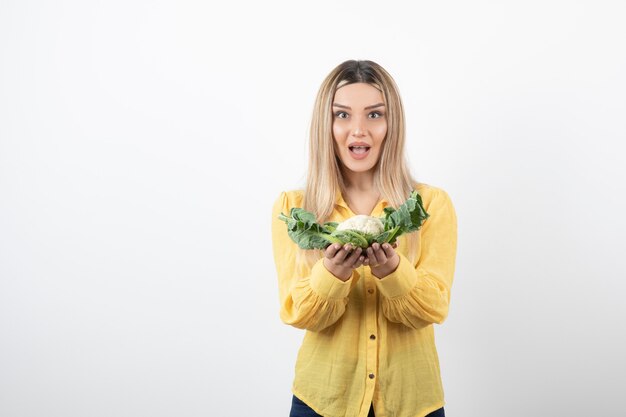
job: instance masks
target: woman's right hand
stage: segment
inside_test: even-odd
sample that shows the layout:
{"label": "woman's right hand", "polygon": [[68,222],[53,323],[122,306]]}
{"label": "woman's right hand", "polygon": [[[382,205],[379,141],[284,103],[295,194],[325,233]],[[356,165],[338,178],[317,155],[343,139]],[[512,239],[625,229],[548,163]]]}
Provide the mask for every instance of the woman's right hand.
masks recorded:
{"label": "woman's right hand", "polygon": [[354,250],[352,245],[348,244],[344,245],[336,244],[332,244],[325,249],[323,262],[326,269],[339,279],[346,282],[352,275],[353,270],[361,266],[365,260],[365,256],[361,255],[362,249],[358,247]]}

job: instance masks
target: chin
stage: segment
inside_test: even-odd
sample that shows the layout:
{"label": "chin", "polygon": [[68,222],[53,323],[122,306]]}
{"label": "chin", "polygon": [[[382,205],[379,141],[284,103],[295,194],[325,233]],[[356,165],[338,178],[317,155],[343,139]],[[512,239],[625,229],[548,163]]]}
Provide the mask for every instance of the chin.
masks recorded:
{"label": "chin", "polygon": [[372,171],[375,168],[376,164],[357,164],[351,163],[347,164],[342,161],[342,164],[344,168],[352,172],[357,173],[363,173]]}
{"label": "chin", "polygon": [[379,154],[378,153],[369,155],[368,157],[362,160],[355,160],[349,155],[343,154],[338,155],[337,158],[342,168],[354,173],[364,173],[373,171],[377,166]]}

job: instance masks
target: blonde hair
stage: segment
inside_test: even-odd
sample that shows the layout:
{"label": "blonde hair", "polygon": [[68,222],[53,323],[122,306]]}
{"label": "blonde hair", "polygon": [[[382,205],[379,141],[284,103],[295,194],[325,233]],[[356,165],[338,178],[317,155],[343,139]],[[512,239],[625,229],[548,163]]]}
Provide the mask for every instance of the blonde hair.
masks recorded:
{"label": "blonde hair", "polygon": [[[303,207],[316,215],[319,222],[325,222],[333,212],[337,193],[344,193],[345,185],[340,167],[341,163],[336,152],[336,143],[333,137],[333,120],[332,105],[337,89],[351,83],[366,83],[381,91],[386,109],[387,121],[387,132],[383,142],[379,160],[375,167],[374,186],[380,192],[380,196],[388,201],[393,207],[397,207],[403,203],[417,184],[410,174],[404,151],[405,143],[405,122],[404,109],[396,83],[388,72],[375,62],[364,60],[349,60],[340,64],[329,73],[322,83],[316,97],[310,129],[309,144],[309,163],[303,199]],[[307,251],[303,254],[306,263],[310,265],[322,256],[322,251]],[[416,236],[411,236],[409,244],[409,257],[414,259]]]}

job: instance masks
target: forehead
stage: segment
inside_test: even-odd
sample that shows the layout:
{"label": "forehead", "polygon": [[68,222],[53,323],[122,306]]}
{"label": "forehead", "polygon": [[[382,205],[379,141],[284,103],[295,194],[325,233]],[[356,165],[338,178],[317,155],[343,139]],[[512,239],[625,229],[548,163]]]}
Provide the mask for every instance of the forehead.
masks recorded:
{"label": "forehead", "polygon": [[336,90],[334,99],[334,103],[345,105],[352,107],[365,107],[369,105],[376,104],[384,102],[382,92],[370,84],[364,83],[354,83],[343,86]]}

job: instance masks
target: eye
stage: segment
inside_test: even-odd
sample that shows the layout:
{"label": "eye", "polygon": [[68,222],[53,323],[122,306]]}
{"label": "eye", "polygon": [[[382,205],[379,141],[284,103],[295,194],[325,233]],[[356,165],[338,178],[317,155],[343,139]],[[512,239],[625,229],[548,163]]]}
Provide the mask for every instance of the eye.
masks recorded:
{"label": "eye", "polygon": [[383,117],[383,113],[379,111],[373,111],[367,116],[372,119],[376,119],[378,118]]}
{"label": "eye", "polygon": [[336,117],[340,119],[345,119],[349,116],[348,115],[346,112],[342,111],[338,111],[334,113],[335,117]]}

